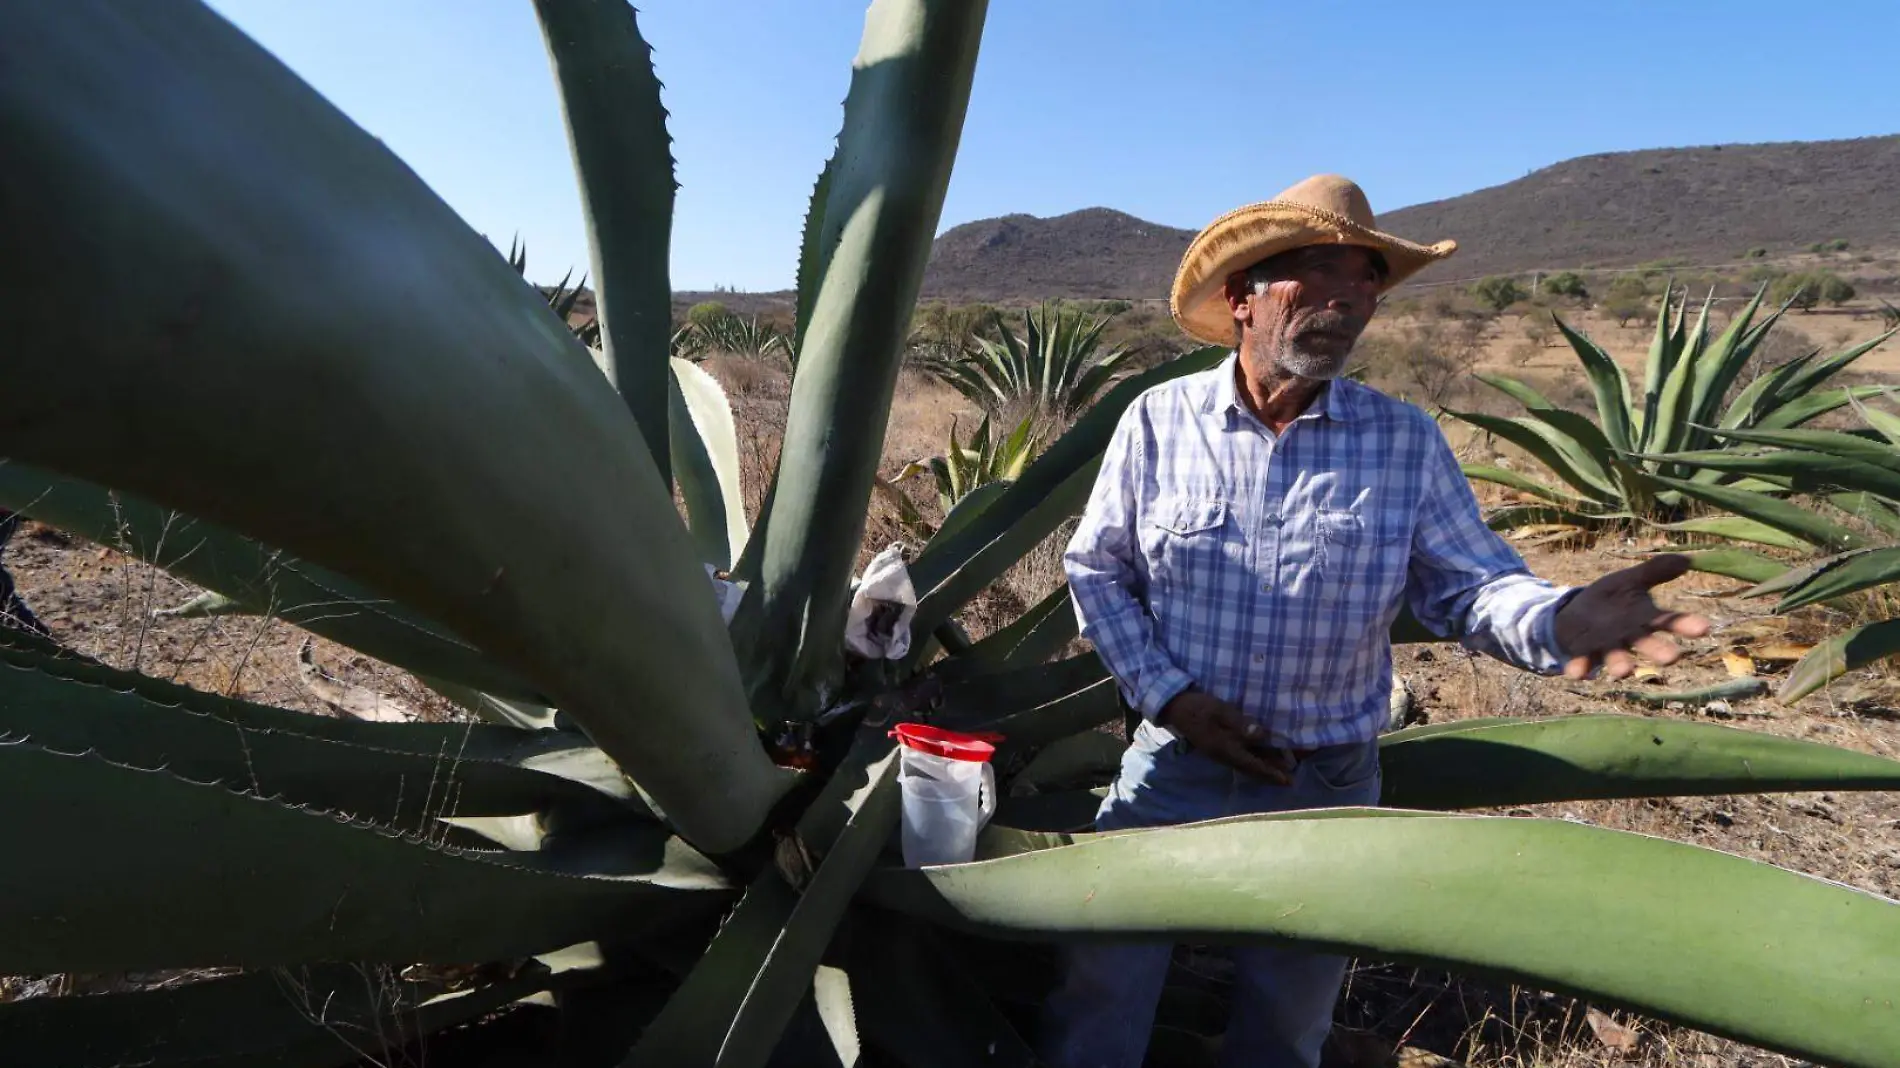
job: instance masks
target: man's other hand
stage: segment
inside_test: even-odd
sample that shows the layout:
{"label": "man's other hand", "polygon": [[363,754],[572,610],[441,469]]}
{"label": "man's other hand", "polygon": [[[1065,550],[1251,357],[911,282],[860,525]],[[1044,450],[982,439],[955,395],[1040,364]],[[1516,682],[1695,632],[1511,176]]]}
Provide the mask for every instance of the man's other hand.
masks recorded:
{"label": "man's other hand", "polygon": [[1600,666],[1610,678],[1627,678],[1637,667],[1632,653],[1639,653],[1659,665],[1671,664],[1681,655],[1675,637],[1694,638],[1708,634],[1710,621],[1699,615],[1663,610],[1652,599],[1650,589],[1679,577],[1689,569],[1690,559],[1680,554],[1662,554],[1629,568],[1613,572],[1586,586],[1563,606],[1554,621],[1557,645],[1568,658],[1563,674],[1572,679],[1584,679]]}
{"label": "man's other hand", "polygon": [[1269,745],[1259,725],[1251,722],[1233,705],[1204,692],[1188,690],[1171,699],[1157,717],[1157,723],[1215,761],[1259,780],[1286,786],[1291,782],[1292,761],[1287,755]]}

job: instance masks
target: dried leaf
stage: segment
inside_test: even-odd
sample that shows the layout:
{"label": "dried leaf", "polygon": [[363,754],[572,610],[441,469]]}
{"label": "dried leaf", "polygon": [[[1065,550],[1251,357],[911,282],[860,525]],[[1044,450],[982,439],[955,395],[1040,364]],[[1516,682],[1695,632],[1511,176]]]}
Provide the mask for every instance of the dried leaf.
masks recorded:
{"label": "dried leaf", "polygon": [[1636,1050],[1640,1042],[1640,1034],[1637,1030],[1615,1022],[1607,1014],[1591,1007],[1586,1013],[1586,1019],[1591,1029],[1601,1044],[1620,1055],[1628,1055]]}
{"label": "dried leaf", "polygon": [[1737,677],[1750,677],[1755,674],[1754,659],[1742,651],[1732,649],[1722,652],[1721,657],[1723,664],[1730,676]]}
{"label": "dried leaf", "polygon": [[1770,663],[1787,663],[1797,661],[1809,653],[1814,647],[1811,643],[1770,642],[1752,647],[1749,652],[1755,661]]}

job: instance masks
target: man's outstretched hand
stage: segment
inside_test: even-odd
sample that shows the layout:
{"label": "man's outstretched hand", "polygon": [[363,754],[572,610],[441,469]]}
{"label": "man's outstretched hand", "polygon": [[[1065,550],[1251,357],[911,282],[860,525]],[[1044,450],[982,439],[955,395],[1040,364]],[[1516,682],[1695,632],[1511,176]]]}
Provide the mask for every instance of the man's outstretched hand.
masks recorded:
{"label": "man's outstretched hand", "polygon": [[1258,724],[1251,722],[1233,705],[1207,693],[1190,689],[1179,694],[1168,702],[1157,718],[1158,723],[1213,760],[1262,781],[1283,785],[1291,782],[1292,763],[1288,756],[1268,744]]}
{"label": "man's outstretched hand", "polygon": [[1675,637],[1694,638],[1708,634],[1710,622],[1700,615],[1664,610],[1650,597],[1652,588],[1681,576],[1689,569],[1690,559],[1678,554],[1663,554],[1629,568],[1610,573],[1583,588],[1560,609],[1555,621],[1556,643],[1567,657],[1564,676],[1580,680],[1601,666],[1609,678],[1627,678],[1636,668],[1633,651],[1662,666],[1675,662],[1680,652]]}

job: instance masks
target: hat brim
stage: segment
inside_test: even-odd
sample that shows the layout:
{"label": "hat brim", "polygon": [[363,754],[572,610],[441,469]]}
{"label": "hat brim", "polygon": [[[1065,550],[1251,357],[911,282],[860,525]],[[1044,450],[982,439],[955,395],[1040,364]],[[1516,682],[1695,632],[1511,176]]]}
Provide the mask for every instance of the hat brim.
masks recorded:
{"label": "hat brim", "polygon": [[1170,310],[1180,327],[1192,337],[1210,344],[1233,344],[1236,327],[1223,290],[1228,276],[1273,255],[1301,247],[1326,244],[1356,245],[1380,251],[1390,270],[1379,291],[1384,292],[1431,263],[1448,257],[1458,248],[1455,241],[1445,240],[1426,246],[1366,227],[1331,211],[1283,201],[1268,201],[1241,207],[1217,219],[1197,235],[1184,254],[1170,293]]}

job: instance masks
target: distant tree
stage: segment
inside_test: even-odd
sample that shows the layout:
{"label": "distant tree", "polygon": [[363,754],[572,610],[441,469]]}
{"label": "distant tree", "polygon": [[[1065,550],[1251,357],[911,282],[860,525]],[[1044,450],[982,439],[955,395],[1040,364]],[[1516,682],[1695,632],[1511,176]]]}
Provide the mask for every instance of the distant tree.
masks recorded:
{"label": "distant tree", "polygon": [[1610,284],[1606,297],[1599,306],[1603,313],[1616,319],[1620,326],[1627,326],[1632,320],[1649,321],[1653,315],[1651,299],[1643,279],[1635,275],[1626,274],[1617,276]]}
{"label": "distant tree", "polygon": [[1514,304],[1527,299],[1528,295],[1511,277],[1498,275],[1487,277],[1472,285],[1470,289],[1471,295],[1493,311],[1501,312]]}
{"label": "distant tree", "polygon": [[1542,288],[1552,295],[1587,299],[1589,295],[1583,278],[1578,273],[1565,271],[1553,275],[1544,282]]}
{"label": "distant tree", "polygon": [[692,306],[687,313],[688,322],[701,329],[715,328],[717,324],[731,317],[731,313],[724,303],[717,301],[705,301]]}
{"label": "distant tree", "polygon": [[1852,299],[1856,292],[1851,284],[1829,271],[1813,271],[1785,275],[1775,280],[1770,289],[1770,299],[1777,303],[1788,302],[1802,311],[1809,311],[1823,302],[1838,306]]}
{"label": "distant tree", "polygon": [[1839,252],[1848,250],[1850,246],[1848,240],[1837,238],[1829,242],[1825,246],[1828,251]]}
{"label": "distant tree", "polygon": [[1768,250],[1763,247],[1756,247],[1748,250],[1744,253],[1742,258],[1749,259],[1761,259],[1767,256]]}
{"label": "distant tree", "polygon": [[1524,316],[1522,323],[1522,329],[1526,338],[1538,348],[1547,347],[1556,336],[1557,332],[1550,314],[1540,311]]}

